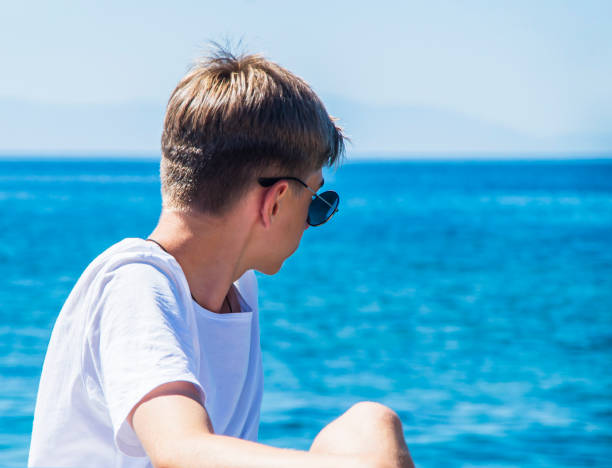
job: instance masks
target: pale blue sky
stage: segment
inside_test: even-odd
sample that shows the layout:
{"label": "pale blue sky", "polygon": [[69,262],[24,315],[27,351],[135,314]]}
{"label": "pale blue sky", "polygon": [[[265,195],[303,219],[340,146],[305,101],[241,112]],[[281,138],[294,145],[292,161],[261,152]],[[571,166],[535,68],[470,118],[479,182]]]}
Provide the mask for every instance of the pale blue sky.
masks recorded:
{"label": "pale blue sky", "polygon": [[260,52],[306,79],[326,102],[329,112],[340,118],[355,144],[349,150],[357,155],[380,153],[395,155],[470,153],[604,153],[612,151],[612,1],[471,1],[285,2],[246,0],[221,2],[186,1],[14,2],[5,4],[0,19],[0,46],[3,71],[0,78],[0,153],[96,153],[157,154],[164,103],[191,61],[201,53],[208,39],[242,39],[247,51]]}

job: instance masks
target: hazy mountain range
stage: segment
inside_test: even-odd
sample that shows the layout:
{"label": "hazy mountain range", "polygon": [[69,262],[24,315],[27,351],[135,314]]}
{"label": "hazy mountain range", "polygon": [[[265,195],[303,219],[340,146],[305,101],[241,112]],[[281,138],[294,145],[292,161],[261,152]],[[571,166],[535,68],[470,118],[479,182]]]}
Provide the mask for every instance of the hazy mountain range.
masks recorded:
{"label": "hazy mountain range", "polygon": [[[358,157],[386,156],[391,158],[400,157],[472,155],[481,156],[511,154],[517,156],[529,154],[560,155],[603,155],[612,153],[612,133],[563,135],[556,138],[536,138],[499,125],[455,112],[428,107],[404,106],[378,106],[356,102],[333,96],[323,97],[329,112],[340,119],[339,123],[353,142],[348,147],[349,154]],[[165,102],[135,101],[118,103],[68,104],[46,104],[13,99],[0,99],[0,155],[131,155],[158,156]]]}

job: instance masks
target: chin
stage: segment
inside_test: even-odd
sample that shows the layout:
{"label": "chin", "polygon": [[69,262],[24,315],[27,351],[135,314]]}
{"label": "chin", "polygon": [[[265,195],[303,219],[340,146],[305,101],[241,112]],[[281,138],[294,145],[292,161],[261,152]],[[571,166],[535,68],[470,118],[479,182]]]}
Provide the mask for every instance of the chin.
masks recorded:
{"label": "chin", "polygon": [[278,263],[262,265],[260,268],[256,268],[256,270],[264,274],[269,275],[273,275],[279,272],[284,262],[280,262]]}

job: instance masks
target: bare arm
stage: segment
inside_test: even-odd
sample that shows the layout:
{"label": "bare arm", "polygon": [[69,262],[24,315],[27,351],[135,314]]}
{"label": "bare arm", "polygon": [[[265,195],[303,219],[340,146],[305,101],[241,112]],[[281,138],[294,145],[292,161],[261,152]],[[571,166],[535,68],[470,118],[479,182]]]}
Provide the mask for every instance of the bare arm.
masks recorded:
{"label": "bare arm", "polygon": [[198,393],[191,383],[184,382],[173,382],[157,388],[141,401],[130,414],[130,422],[155,468],[287,468],[376,468],[379,464],[374,460],[366,460],[347,455],[336,455],[279,448],[233,437],[214,434],[212,425],[205,409],[198,401]]}

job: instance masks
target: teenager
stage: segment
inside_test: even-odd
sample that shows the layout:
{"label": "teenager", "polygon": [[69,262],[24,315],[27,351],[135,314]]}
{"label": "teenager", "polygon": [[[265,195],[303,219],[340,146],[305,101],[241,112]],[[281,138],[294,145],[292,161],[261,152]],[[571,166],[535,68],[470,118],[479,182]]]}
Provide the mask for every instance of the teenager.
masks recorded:
{"label": "teenager", "polygon": [[305,229],[325,223],[337,210],[339,199],[334,191],[318,193],[323,185],[322,168],[339,162],[344,152],[344,137],[317,96],[303,80],[259,55],[235,56],[221,48],[194,66],[179,83],[168,101],[162,137],[161,179],[162,209],[158,224],[147,238],[129,238],[118,242],[98,256],[82,274],[63,307],[52,332],[37,397],[29,461],[29,467],[208,467],[212,468],[361,467],[400,468],[412,466],[399,418],[391,409],[374,402],[359,402],[318,433],[309,451],[275,448],[257,442],[263,383],[255,270],[272,276],[298,247]]}

